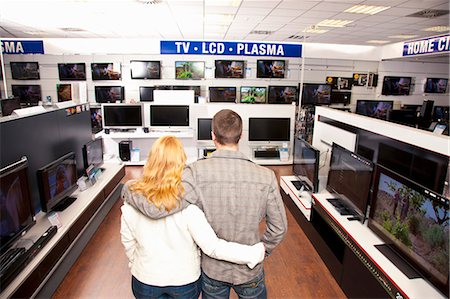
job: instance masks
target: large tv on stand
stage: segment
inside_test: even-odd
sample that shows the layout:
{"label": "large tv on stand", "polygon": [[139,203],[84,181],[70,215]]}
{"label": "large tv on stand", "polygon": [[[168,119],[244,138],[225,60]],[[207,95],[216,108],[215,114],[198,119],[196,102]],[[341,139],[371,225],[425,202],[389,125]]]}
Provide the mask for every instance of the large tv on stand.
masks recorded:
{"label": "large tv on stand", "polygon": [[370,229],[386,243],[376,247],[401,270],[410,278],[422,277],[428,280],[447,297],[449,296],[449,199],[419,184],[384,167],[377,165],[374,176],[373,193],[368,225]]}
{"label": "large tv on stand", "polygon": [[319,170],[319,165],[320,151],[309,144],[306,140],[296,137],[294,140],[293,165],[293,172],[295,176],[299,179],[301,184],[304,188],[304,190],[309,191],[313,193],[317,193],[319,188],[319,176],[318,178]]}
{"label": "large tv on stand", "polygon": [[2,204],[0,205],[1,218],[0,253],[2,254],[7,251],[22,234],[35,224],[34,212],[31,202],[31,196],[28,175],[28,162],[26,158],[23,158],[16,162],[9,164],[0,170],[0,200]]}

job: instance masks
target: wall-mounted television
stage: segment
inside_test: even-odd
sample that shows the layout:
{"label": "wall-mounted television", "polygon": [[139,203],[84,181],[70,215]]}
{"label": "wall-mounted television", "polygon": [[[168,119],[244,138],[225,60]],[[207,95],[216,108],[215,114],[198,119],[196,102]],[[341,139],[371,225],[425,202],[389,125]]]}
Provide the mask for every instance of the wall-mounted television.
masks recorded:
{"label": "wall-mounted television", "polygon": [[153,92],[155,89],[155,87],[145,86],[141,86],[139,87],[140,101],[143,102],[153,102],[154,100],[154,96]]}
{"label": "wall-mounted television", "polygon": [[285,60],[257,60],[257,78],[285,78]]}
{"label": "wall-mounted television", "polygon": [[68,207],[77,198],[69,196],[77,189],[77,170],[75,153],[71,152],[53,161],[37,171],[38,184],[41,202],[42,211],[49,212],[53,210],[57,211],[61,211]]}
{"label": "wall-mounted television", "polygon": [[245,61],[231,60],[215,60],[215,78],[244,78],[245,66]]}
{"label": "wall-mounted television", "polygon": [[40,79],[40,75],[39,66],[38,62],[10,62],[11,71],[12,77],[12,79],[17,80],[36,80]]}
{"label": "wall-mounted television", "polygon": [[386,120],[388,111],[393,109],[393,101],[382,101],[362,100],[357,100],[356,110],[356,114],[358,114],[375,118]]}
{"label": "wall-mounted television", "polygon": [[235,103],[236,101],[236,87],[209,87],[209,102],[228,102]]}
{"label": "wall-mounted television", "polygon": [[290,104],[297,101],[297,87],[295,86],[269,86],[268,99],[268,103],[271,104]]}
{"label": "wall-mounted television", "polygon": [[19,98],[17,97],[12,97],[14,98],[5,99],[1,99],[0,102],[1,110],[1,114],[2,116],[6,116],[11,115],[13,111],[17,109],[21,109],[21,103]]}
{"label": "wall-mounted television", "polygon": [[373,163],[333,142],[326,189],[332,194],[337,197],[338,202],[345,206],[350,215],[358,216],[363,221],[365,219],[368,205],[372,180],[373,168]]}
{"label": "wall-mounted television", "polygon": [[57,84],[57,94],[58,102],[71,101],[72,99],[72,93],[71,84]]}
{"label": "wall-mounted television", "polygon": [[249,118],[249,141],[290,141],[290,118]]}
{"label": "wall-mounted television", "polygon": [[391,109],[393,110],[388,110],[386,116],[386,120],[395,123],[409,126],[414,127],[418,124],[418,120],[417,113],[415,110],[407,109],[399,109],[401,110]]}
{"label": "wall-mounted television", "polygon": [[444,78],[427,78],[424,88],[424,92],[427,93],[447,93],[448,83],[448,79]]}
{"label": "wall-mounted television", "polygon": [[130,61],[131,77],[133,79],[160,79],[161,77],[161,65],[160,61],[142,61],[132,60],[134,61]]}
{"label": "wall-mounted television", "polygon": [[154,126],[161,127],[159,126],[168,127],[189,127],[189,105],[150,105],[150,126]]}
{"label": "wall-mounted television", "polygon": [[265,87],[250,87],[242,86],[240,89],[240,102],[243,103],[252,103],[250,104],[257,103],[255,104],[262,103],[266,103],[266,92],[267,88]]}
{"label": "wall-mounted television", "polygon": [[83,158],[84,168],[86,169],[91,166],[93,166],[96,168],[102,165],[103,163],[103,140],[102,138],[98,138],[89,142],[83,146]]}
{"label": "wall-mounted television", "polygon": [[383,77],[382,95],[409,95],[412,78],[410,77],[402,77],[388,76]]}
{"label": "wall-mounted television", "polygon": [[341,91],[337,91],[333,90],[331,91],[330,102],[332,104],[336,104],[338,103],[347,105],[350,103],[351,99],[351,92]]}
{"label": "wall-mounted television", "polygon": [[124,97],[125,93],[124,88],[123,86],[95,86],[95,94],[96,102],[99,103],[111,103],[124,102]]}
{"label": "wall-mounted television", "polygon": [[401,175],[381,166],[377,165],[374,177],[373,193],[368,226],[386,243],[378,247],[383,254],[388,250],[388,258],[390,253],[395,253],[408,262],[422,276],[427,279],[448,297],[449,290],[449,199],[444,197]]}
{"label": "wall-mounted television", "polygon": [[301,182],[305,186],[305,190],[310,191],[317,194],[319,186],[319,165],[320,151],[309,144],[306,140],[296,137],[294,140],[293,163],[293,173]]}
{"label": "wall-mounted television", "polygon": [[84,63],[58,63],[58,66],[59,78],[61,81],[80,80],[86,80],[86,64]]}
{"label": "wall-mounted television", "polygon": [[[331,101],[331,86],[327,84],[305,83],[304,82],[303,87],[301,105],[329,105]],[[300,85],[299,88],[300,91]]]}
{"label": "wall-mounted television", "polygon": [[330,85],[331,85],[332,90],[351,90],[353,83],[353,78],[351,77],[332,77],[330,76],[326,78],[326,83]]}
{"label": "wall-mounted television", "polygon": [[119,63],[91,63],[92,80],[121,80],[121,64]]}
{"label": "wall-mounted television", "polygon": [[103,128],[102,113],[101,108],[94,107],[90,107],[91,117],[91,125],[92,133],[95,134],[101,131]]}
{"label": "wall-mounted television", "polygon": [[176,71],[175,76],[176,79],[203,79],[205,75],[205,62],[201,61],[176,61],[175,63],[175,67]]}
{"label": "wall-mounted television", "polygon": [[28,163],[26,158],[6,166],[0,170],[0,207],[1,217],[0,252],[2,254],[7,251],[22,234],[35,224],[34,212],[31,201],[31,195],[28,177]]}
{"label": "wall-mounted television", "polygon": [[211,132],[212,130],[212,119],[210,118],[198,118],[198,130],[197,139],[200,140],[212,140]]}
{"label": "wall-mounted television", "polygon": [[12,93],[14,96],[19,98],[22,106],[24,107],[29,106],[36,106],[42,99],[41,90],[41,86],[39,85],[12,85]]}
{"label": "wall-mounted television", "polygon": [[436,121],[449,121],[449,106],[434,106],[433,109],[433,120]]}
{"label": "wall-mounted television", "polygon": [[103,104],[102,106],[103,128],[112,128],[131,129],[141,127],[143,126],[143,104]]}

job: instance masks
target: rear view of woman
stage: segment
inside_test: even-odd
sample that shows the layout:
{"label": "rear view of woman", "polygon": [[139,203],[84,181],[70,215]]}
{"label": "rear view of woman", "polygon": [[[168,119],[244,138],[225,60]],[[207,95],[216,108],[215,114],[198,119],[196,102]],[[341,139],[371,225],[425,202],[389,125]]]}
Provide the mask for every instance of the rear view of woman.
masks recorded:
{"label": "rear view of woman", "polygon": [[122,207],[121,230],[122,241],[129,259],[132,276],[132,288],[135,298],[198,298],[201,290],[200,252],[197,244],[204,253],[214,258],[240,264],[245,264],[252,268],[264,259],[264,246],[261,242],[251,246],[243,245],[218,239],[202,211],[196,205],[191,205],[179,212],[158,220],[150,219],[131,206],[126,203],[127,197],[134,197],[134,201],[148,201],[158,208],[169,211],[176,207],[180,204],[184,191],[181,181],[181,175],[186,161],[186,157],[182,144],[176,137],[166,136],[158,139],[153,145],[143,172],[143,177],[136,181],[130,181],[125,184],[122,191],[124,202]]}

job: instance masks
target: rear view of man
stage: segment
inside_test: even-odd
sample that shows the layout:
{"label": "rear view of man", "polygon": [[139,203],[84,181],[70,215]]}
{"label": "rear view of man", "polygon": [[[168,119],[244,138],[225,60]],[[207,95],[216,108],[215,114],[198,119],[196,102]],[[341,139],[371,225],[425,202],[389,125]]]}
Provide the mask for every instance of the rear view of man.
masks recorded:
{"label": "rear view of man", "polygon": [[[203,210],[207,218],[217,235],[229,241],[239,242],[245,244],[254,244],[260,240],[259,225],[262,220],[266,219],[266,227],[262,239],[268,255],[282,241],[287,229],[287,224],[284,206],[278,189],[277,180],[273,171],[252,162],[239,151],[238,143],[242,133],[242,119],[237,113],[231,110],[221,110],[214,117],[212,121],[212,138],[216,146],[216,151],[208,158],[188,165],[183,176],[188,201],[193,202]],[[212,259],[203,254],[202,258],[203,282],[203,289],[202,298],[228,298],[231,287],[240,297],[251,298],[266,298],[266,292],[263,265],[259,265],[252,270],[247,267]],[[190,200],[189,189],[197,190],[196,194],[201,194],[196,201]]]}
{"label": "rear view of man", "polygon": [[[218,112],[212,120],[212,138],[216,146],[216,150],[210,157],[195,162],[187,166],[183,174],[183,186],[185,190],[184,200],[197,205],[203,210],[208,221],[218,236],[226,240],[249,245],[262,241],[265,247],[267,256],[282,241],[287,230],[287,223],[285,211],[274,172],[267,168],[258,165],[252,162],[239,151],[238,145],[242,132],[242,119],[237,113],[231,110],[226,109]],[[263,265],[259,264],[253,269],[239,265],[214,259],[202,254],[203,283],[202,290],[202,299],[217,298],[229,298],[231,287],[237,293],[240,298],[267,298]],[[154,207],[136,207],[153,218],[161,217],[161,211],[156,211]],[[259,225],[265,218],[266,225],[262,240],[259,233]]]}

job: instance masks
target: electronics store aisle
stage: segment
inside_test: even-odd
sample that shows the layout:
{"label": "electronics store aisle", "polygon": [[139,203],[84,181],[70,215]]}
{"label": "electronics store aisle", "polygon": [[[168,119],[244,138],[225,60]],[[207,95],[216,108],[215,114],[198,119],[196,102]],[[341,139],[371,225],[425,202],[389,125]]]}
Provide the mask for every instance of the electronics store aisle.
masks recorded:
{"label": "electronics store aisle", "polygon": [[[53,296],[53,298],[133,298],[130,285],[130,275],[125,254],[120,239],[120,213],[121,201],[119,200],[113,207],[99,228]],[[344,294],[329,272],[309,241],[295,221],[288,209],[286,209],[289,224],[286,238],[265,262],[266,280],[269,298],[345,298]],[[142,171],[142,167],[127,167],[123,182],[133,178],[139,177]],[[277,178],[281,175],[291,175],[292,166],[268,166],[276,172]],[[233,292],[231,298],[238,298]]]}

